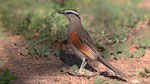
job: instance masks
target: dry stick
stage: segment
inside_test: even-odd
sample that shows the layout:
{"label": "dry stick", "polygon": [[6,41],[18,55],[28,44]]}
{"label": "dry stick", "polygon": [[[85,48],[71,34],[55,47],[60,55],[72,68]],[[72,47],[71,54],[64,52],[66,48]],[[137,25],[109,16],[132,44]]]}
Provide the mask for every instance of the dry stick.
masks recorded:
{"label": "dry stick", "polygon": [[67,74],[66,74],[69,79],[72,80],[70,76]]}
{"label": "dry stick", "polygon": [[17,49],[19,47],[10,47],[7,49],[0,49],[0,51],[7,51],[13,49]]}
{"label": "dry stick", "polygon": [[51,37],[47,37],[41,40],[36,41],[36,43],[40,43],[49,39]]}

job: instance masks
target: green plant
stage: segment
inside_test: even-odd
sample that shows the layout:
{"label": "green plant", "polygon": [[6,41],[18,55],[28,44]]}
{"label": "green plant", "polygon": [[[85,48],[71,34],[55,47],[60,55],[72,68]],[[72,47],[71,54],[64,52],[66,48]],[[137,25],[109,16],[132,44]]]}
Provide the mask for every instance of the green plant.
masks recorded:
{"label": "green plant", "polygon": [[110,57],[109,51],[108,50],[104,50],[102,54],[105,58]]}
{"label": "green plant", "polygon": [[14,43],[14,45],[19,46],[23,45],[22,44],[20,40],[16,39]]}
{"label": "green plant", "polygon": [[74,71],[78,70],[78,66],[76,65],[74,65],[70,67],[71,72],[72,71]]}
{"label": "green plant", "polygon": [[56,56],[58,57],[62,57],[63,53],[63,50],[61,49],[58,49],[54,50]]}
{"label": "green plant", "polygon": [[97,76],[96,76],[94,81],[93,84],[117,84],[121,82],[119,81],[110,81],[102,80]]}
{"label": "green plant", "polygon": [[140,49],[135,49],[137,50],[133,51],[132,55],[134,56],[132,57],[139,58],[140,56],[144,56],[145,52],[145,49],[141,48],[138,48]]}
{"label": "green plant", "polygon": [[30,42],[28,45],[28,49],[27,53],[31,55],[40,57],[44,56],[48,56],[50,54],[49,49],[47,45],[38,45],[33,42]]}
{"label": "green plant", "polygon": [[140,72],[139,74],[143,77],[147,77],[146,78],[150,77],[150,70],[146,67],[148,66],[142,66],[142,69],[144,69],[144,72]]}
{"label": "green plant", "polygon": [[101,79],[100,78],[99,79],[97,75],[94,80],[93,84],[100,84],[101,83]]}
{"label": "green plant", "polygon": [[[46,1],[44,2],[40,0],[38,1],[32,0],[34,1],[24,0],[20,1],[16,0],[12,0],[7,2],[3,1],[2,0],[3,4],[1,4],[1,10],[0,12],[2,16],[1,18],[2,24],[3,27],[9,29],[7,30],[12,32],[12,34],[18,34],[23,36],[28,40],[40,40],[44,38],[49,37],[49,39],[44,42],[51,43],[52,41],[52,39],[55,35],[58,36],[64,34],[64,29],[66,25],[61,23],[63,22],[63,18],[57,16],[55,8],[56,9],[60,7],[57,5],[52,1]],[[60,22],[59,23],[57,19],[59,19]],[[51,3],[51,5],[47,4],[50,3]],[[63,29],[61,25],[62,24],[63,26]],[[57,25],[57,26],[54,25],[58,24]],[[60,34],[58,34],[59,32]],[[57,33],[58,35],[56,35]],[[28,4],[29,3],[31,4]],[[3,5],[4,4],[6,5]],[[12,7],[9,7],[10,6]]]}
{"label": "green plant", "polygon": [[149,48],[150,48],[150,40],[149,36],[150,36],[148,33],[145,33],[142,39],[138,42],[140,45],[140,47]]}
{"label": "green plant", "polygon": [[27,49],[23,47],[22,49],[21,47],[21,51],[20,54],[24,56],[27,56],[28,55],[27,50]]}
{"label": "green plant", "polygon": [[15,76],[11,73],[10,72],[8,69],[6,69],[3,75],[2,76],[1,78],[0,76],[0,84],[10,84],[11,80],[17,80],[17,77]]}

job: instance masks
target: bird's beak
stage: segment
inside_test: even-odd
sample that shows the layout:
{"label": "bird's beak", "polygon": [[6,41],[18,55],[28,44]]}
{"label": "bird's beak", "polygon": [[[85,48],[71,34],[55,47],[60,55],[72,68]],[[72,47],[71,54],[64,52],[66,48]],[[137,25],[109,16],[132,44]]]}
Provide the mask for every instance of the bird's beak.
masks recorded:
{"label": "bird's beak", "polygon": [[61,14],[65,14],[66,13],[62,10],[58,11],[57,12]]}

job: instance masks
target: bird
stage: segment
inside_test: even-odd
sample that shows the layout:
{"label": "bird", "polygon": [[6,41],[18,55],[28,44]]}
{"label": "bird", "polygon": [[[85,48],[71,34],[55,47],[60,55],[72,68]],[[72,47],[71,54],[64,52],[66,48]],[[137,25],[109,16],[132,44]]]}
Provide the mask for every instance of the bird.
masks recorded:
{"label": "bird", "polygon": [[88,62],[88,60],[93,61],[94,61],[96,60],[100,62],[105,66],[111,70],[119,75],[124,78],[128,78],[127,77],[123,72],[116,68],[102,57],[97,50],[90,36],[86,30],[84,28],[81,21],[81,18],[78,11],[74,9],[64,9],[66,10],[62,10],[56,11],[59,13],[64,15],[68,18],[69,22],[67,33],[67,39],[69,42],[69,44],[72,50],[78,58],[82,60],[82,61],[81,65],[79,69],[79,73],[83,71],[82,70]]}

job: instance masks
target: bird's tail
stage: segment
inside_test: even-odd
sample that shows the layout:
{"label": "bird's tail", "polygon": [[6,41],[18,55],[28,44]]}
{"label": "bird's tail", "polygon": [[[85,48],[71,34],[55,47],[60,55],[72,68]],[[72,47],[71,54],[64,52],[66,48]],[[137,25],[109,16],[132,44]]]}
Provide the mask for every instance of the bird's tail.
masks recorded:
{"label": "bird's tail", "polygon": [[114,72],[118,74],[123,77],[127,78],[127,76],[122,72],[118,69],[116,68],[102,57],[100,55],[98,58],[98,62],[99,61],[104,65],[110,69]]}

